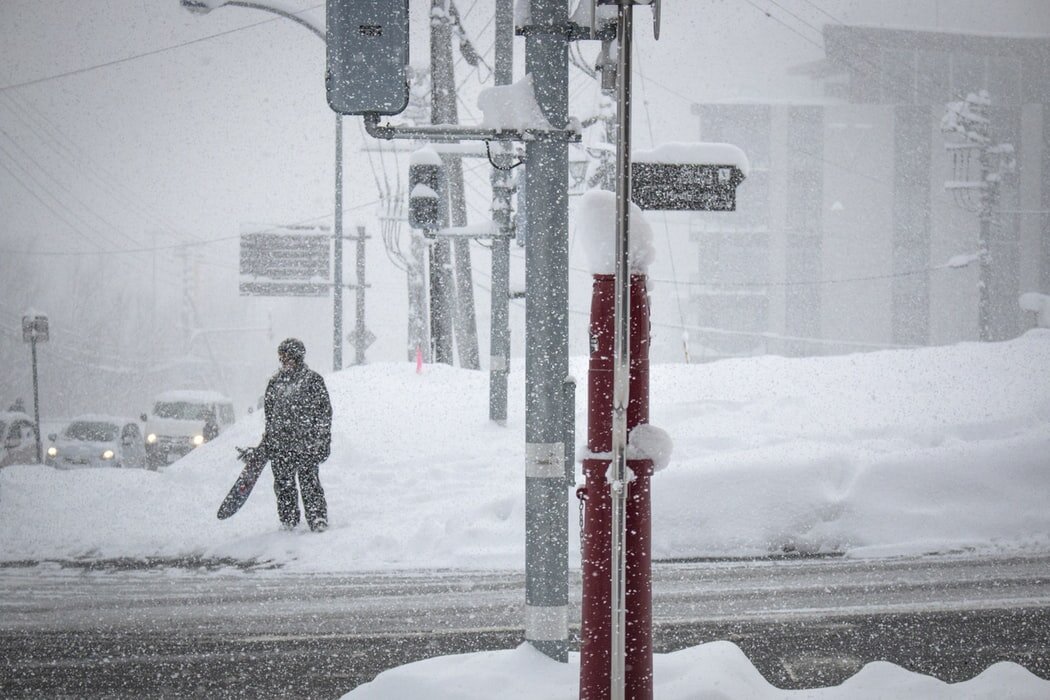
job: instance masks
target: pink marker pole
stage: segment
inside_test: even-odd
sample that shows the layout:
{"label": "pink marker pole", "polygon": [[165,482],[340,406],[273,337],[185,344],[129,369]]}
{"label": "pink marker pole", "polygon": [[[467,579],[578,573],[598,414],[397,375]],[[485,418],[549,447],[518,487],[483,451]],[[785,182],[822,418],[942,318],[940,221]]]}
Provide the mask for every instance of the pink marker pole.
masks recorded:
{"label": "pink marker pole", "polygon": [[423,368],[423,358],[421,348],[417,346],[416,353],[416,374],[422,374]]}

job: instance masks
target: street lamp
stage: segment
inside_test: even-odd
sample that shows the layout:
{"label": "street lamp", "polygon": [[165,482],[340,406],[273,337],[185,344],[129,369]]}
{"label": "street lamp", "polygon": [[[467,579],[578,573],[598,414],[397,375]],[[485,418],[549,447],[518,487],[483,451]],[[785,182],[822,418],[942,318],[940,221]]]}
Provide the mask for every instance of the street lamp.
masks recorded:
{"label": "street lamp", "polygon": [[[335,118],[335,181],[333,271],[333,371],[342,370],[342,323],[343,319],[342,304],[343,284],[342,280],[343,212],[343,139],[341,114],[336,113]],[[195,14],[206,14],[215,9],[222,7],[239,7],[272,13],[295,22],[310,31],[323,42],[327,44],[326,33],[324,28],[295,13],[295,8],[280,0],[270,0],[266,2],[254,2],[243,0],[180,0],[181,6]]]}
{"label": "street lamp", "polygon": [[568,168],[570,181],[569,183],[570,195],[582,194],[585,187],[589,163],[587,155],[581,147],[570,148],[568,152]]}

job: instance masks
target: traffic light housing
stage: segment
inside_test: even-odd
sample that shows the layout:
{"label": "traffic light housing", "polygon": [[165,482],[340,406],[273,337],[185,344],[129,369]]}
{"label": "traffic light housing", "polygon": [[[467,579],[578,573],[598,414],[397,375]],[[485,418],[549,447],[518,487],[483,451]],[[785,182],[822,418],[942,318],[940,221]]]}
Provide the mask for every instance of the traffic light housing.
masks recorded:
{"label": "traffic light housing", "polygon": [[434,230],[441,227],[441,197],[445,190],[445,177],[444,166],[436,156],[433,162],[412,162],[409,167],[409,225],[415,229]]}
{"label": "traffic light housing", "polygon": [[327,48],[326,79],[327,99],[332,110],[340,114],[357,115],[369,113],[387,115],[399,114],[407,107],[409,96],[407,69],[409,61],[409,0],[326,0]]}

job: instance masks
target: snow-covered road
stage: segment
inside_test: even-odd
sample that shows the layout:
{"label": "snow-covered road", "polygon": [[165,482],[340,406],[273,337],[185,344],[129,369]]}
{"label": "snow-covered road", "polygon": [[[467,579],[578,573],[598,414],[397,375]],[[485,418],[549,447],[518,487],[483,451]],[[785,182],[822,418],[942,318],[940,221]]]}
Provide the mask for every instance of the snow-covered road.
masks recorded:
{"label": "snow-covered road", "polygon": [[[259,693],[280,688],[295,696],[338,695],[389,667],[428,656],[515,645],[521,638],[524,586],[521,572],[420,571],[349,574],[309,574],[272,570],[106,570],[44,565],[0,568],[0,636],[5,667],[0,695],[73,693],[85,697],[112,692],[164,693],[194,688],[221,692],[233,683],[259,682]],[[997,660],[1014,660],[1046,678],[1050,673],[1050,556],[994,558],[963,555],[869,560],[823,559],[662,563],[654,567],[656,650],[664,652],[715,639],[732,639],[771,680],[781,686],[811,687],[843,680],[869,660],[883,659],[949,680],[968,678]],[[256,675],[229,672],[231,662],[262,668]],[[579,601],[578,579],[570,595]],[[174,678],[162,671],[178,667]]]}

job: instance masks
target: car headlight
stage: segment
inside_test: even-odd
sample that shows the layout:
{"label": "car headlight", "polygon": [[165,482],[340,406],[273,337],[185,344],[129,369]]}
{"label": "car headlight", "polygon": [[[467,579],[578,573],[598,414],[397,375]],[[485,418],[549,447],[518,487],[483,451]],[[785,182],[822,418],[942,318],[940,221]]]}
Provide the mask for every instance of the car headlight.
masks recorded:
{"label": "car headlight", "polygon": [[56,457],[58,453],[57,448],[53,446],[52,446],[47,449],[47,455],[50,457]]}
{"label": "car headlight", "polygon": [[111,459],[114,457],[114,453],[112,450],[106,449],[102,454],[102,459],[107,460]]}
{"label": "car headlight", "polygon": [[195,446],[199,446],[204,443],[204,439],[203,435],[195,435],[192,440],[192,441]]}
{"label": "car headlight", "polygon": [[146,438],[146,442],[149,444],[154,444],[157,440],[157,435],[153,433],[149,433]]}

